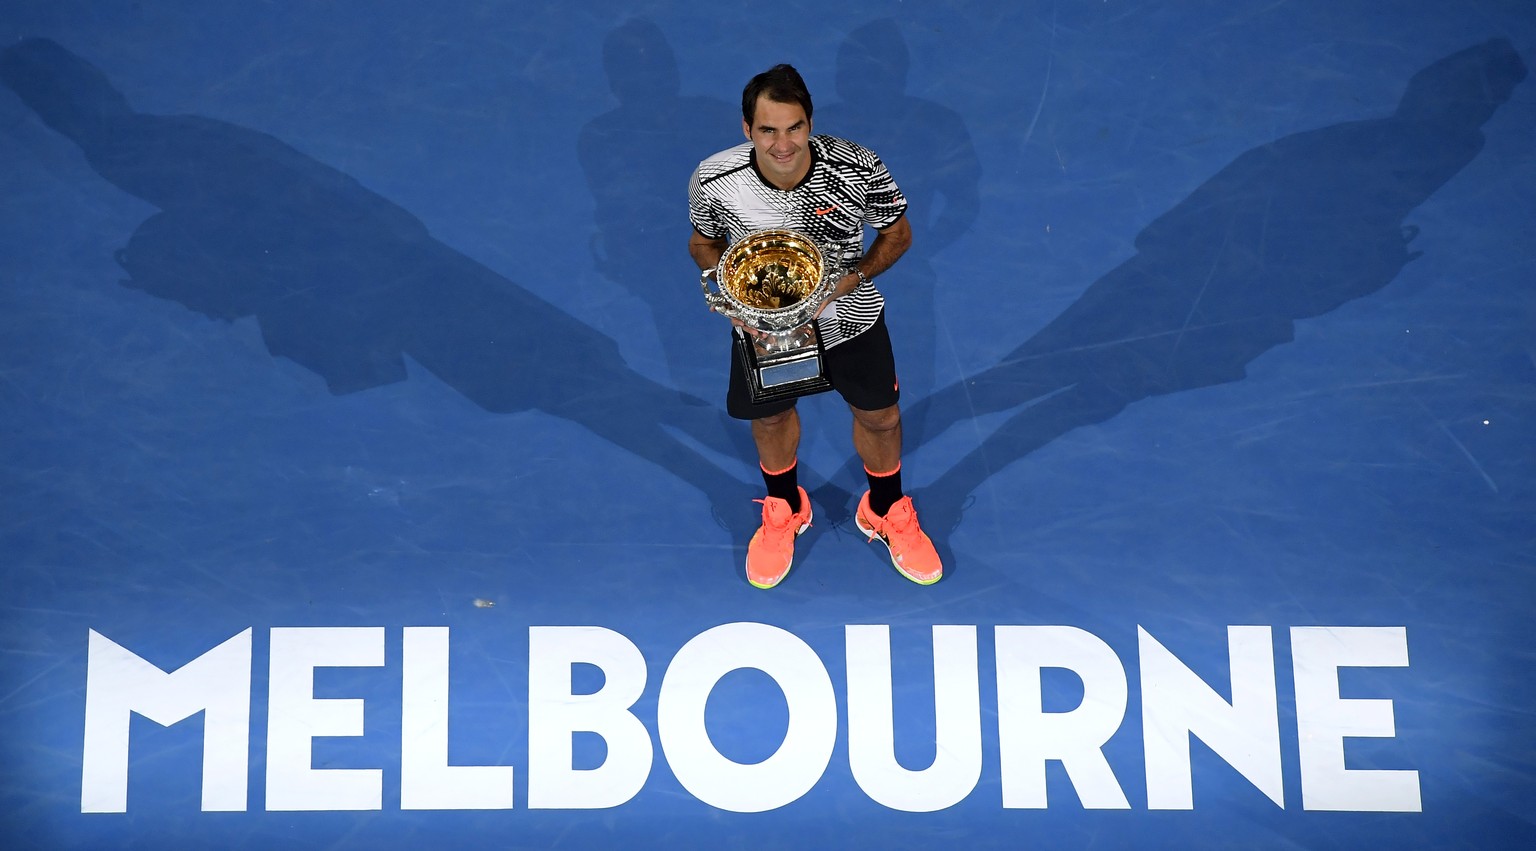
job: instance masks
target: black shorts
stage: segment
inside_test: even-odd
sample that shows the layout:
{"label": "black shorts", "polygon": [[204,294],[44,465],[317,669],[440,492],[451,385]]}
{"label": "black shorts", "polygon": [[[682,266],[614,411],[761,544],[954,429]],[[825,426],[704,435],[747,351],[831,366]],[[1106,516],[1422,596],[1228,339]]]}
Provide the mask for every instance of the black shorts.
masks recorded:
{"label": "black shorts", "polygon": [[[860,410],[875,411],[895,405],[900,398],[891,343],[883,312],[869,329],[826,350],[823,359],[824,373],[835,389],[849,405]],[[752,405],[743,363],[732,340],[730,378],[726,401],[727,412],[734,418],[746,420],[759,419],[785,411],[795,406],[794,398]]]}

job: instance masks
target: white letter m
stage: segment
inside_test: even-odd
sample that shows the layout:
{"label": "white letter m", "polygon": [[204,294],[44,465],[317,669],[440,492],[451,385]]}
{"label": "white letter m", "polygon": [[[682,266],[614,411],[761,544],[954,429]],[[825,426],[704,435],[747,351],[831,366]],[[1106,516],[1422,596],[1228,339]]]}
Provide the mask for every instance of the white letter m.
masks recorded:
{"label": "white letter m", "polygon": [[202,811],[244,811],[247,805],[251,664],[251,629],[247,629],[173,672],[167,673],[91,629],[89,637],[81,802],[82,813],[125,812],[127,800],[130,715],[135,712],[167,727],[204,710]]}

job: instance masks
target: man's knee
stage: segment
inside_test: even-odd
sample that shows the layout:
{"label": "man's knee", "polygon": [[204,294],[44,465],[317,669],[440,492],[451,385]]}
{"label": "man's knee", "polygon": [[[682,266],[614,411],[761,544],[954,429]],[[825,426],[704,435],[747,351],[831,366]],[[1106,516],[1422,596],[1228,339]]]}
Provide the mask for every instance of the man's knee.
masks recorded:
{"label": "man's knee", "polygon": [[796,409],[792,407],[784,411],[753,420],[754,425],[764,429],[772,430],[780,428],[784,426],[794,417]]}
{"label": "man's knee", "polygon": [[878,432],[884,432],[894,430],[900,426],[900,411],[898,406],[894,405],[873,412],[851,407],[853,415],[860,425],[871,431]]}

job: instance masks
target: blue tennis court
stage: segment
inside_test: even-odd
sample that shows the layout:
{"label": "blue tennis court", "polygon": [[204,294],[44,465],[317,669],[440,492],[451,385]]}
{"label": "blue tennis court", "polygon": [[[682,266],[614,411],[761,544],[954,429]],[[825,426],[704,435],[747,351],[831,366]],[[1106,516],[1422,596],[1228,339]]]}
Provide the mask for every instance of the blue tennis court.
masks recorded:
{"label": "blue tennis court", "polygon": [[[1536,13],[1523,2],[857,2],[726,9],[678,2],[531,4],[477,0],[215,4],[170,0],[7,0],[0,21],[0,835],[6,848],[1529,848],[1536,844],[1536,168]],[[878,151],[909,200],[914,247],[880,282],[901,376],[906,484],[947,568],[935,586],[908,583],[854,525],[864,477],[837,394],[804,398],[799,470],[817,516],[777,589],[751,588],[742,569],[763,489],[748,428],[724,414],[728,326],[706,310],[689,254],[688,177],[700,159],[742,141],[739,100],[747,78],[780,61],[800,68],[815,99],[814,128]]]}

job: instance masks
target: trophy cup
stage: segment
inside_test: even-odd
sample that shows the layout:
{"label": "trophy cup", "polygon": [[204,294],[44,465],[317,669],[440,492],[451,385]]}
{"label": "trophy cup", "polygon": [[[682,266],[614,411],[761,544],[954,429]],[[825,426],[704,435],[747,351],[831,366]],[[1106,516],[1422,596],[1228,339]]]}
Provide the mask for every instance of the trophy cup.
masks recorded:
{"label": "trophy cup", "polygon": [[[820,247],[806,234],[786,229],[768,229],[751,232],[726,250],[714,269],[703,271],[700,280],[708,306],[746,325],[735,334],[735,344],[742,353],[751,400],[755,404],[798,397],[832,389],[822,369],[823,350],[814,315],[833,290],[838,276],[826,269]],[[710,292],[709,276],[714,275],[719,293]]]}

